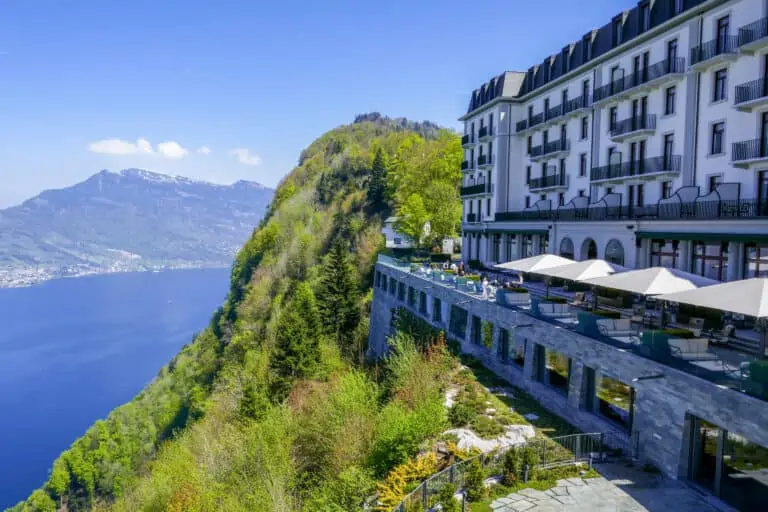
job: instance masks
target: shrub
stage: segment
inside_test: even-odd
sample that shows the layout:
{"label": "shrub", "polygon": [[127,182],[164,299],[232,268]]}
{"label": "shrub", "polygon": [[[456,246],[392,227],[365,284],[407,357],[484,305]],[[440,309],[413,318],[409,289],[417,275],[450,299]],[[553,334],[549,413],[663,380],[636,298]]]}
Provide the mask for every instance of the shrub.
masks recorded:
{"label": "shrub", "polygon": [[469,464],[465,478],[465,487],[467,499],[471,502],[481,501],[483,499],[485,491],[484,485],[485,473],[479,459],[476,459]]}
{"label": "shrub", "polygon": [[547,302],[551,303],[560,304],[564,304],[568,302],[568,300],[564,298],[560,297],[548,297]]}
{"label": "shrub", "polygon": [[529,293],[529,292],[526,288],[520,287],[506,287],[508,288],[504,288],[504,291],[512,293]]}
{"label": "shrub", "polygon": [[466,275],[464,276],[467,281],[479,282],[481,279],[482,278],[478,275]]}
{"label": "shrub", "polygon": [[502,465],[503,469],[503,484],[509,486],[515,485],[515,484],[523,480],[523,466],[522,459],[520,455],[520,449],[516,447],[511,448],[505,453]]}
{"label": "shrub", "polygon": [[616,319],[617,319],[621,318],[621,313],[616,311],[604,310],[595,310],[594,314],[605,318]]}
{"label": "shrub", "polygon": [[449,482],[441,488],[438,494],[437,498],[442,507],[442,512],[459,512],[459,506],[454,497],[456,490],[455,486]]}
{"label": "shrub", "polygon": [[452,426],[457,427],[463,427],[469,424],[477,417],[477,413],[474,407],[472,407],[464,403],[459,402],[453,405],[448,412],[448,418]]}
{"label": "shrub", "polygon": [[430,453],[421,457],[409,460],[407,462],[397,466],[388,474],[385,480],[377,485],[378,495],[378,499],[381,504],[380,510],[390,510],[398,504],[411,491],[415,484],[428,478],[437,471],[437,460],[434,453]]}
{"label": "shrub", "polygon": [[690,330],[682,328],[668,328],[663,331],[671,337],[682,338],[687,339],[694,338],[695,334]]}
{"label": "shrub", "polygon": [[504,432],[504,427],[498,422],[484,415],[478,415],[472,423],[472,430],[476,432],[480,437],[488,439],[496,437]]}

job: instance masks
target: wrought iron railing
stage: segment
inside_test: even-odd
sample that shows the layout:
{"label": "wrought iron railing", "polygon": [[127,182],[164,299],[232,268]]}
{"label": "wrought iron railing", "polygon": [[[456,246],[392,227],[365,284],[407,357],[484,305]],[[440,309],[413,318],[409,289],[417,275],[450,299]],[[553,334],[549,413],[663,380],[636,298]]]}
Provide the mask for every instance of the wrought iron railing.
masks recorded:
{"label": "wrought iron railing", "polygon": [[545,120],[551,120],[560,117],[563,113],[563,104],[553,107],[549,108],[545,113]]}
{"label": "wrought iron railing", "polygon": [[732,143],[732,161],[738,162],[756,159],[768,158],[768,137],[764,138],[745,141]]}
{"label": "wrought iron railing", "polygon": [[761,98],[768,97],[768,80],[762,78],[736,86],[735,91],[735,100],[734,104],[737,105],[755,100]]}
{"label": "wrought iron railing", "polygon": [[630,117],[617,122],[613,127],[610,132],[611,137],[617,137],[629,134],[636,131],[645,130],[656,130],[656,114],[651,114],[649,115],[642,115]]}
{"label": "wrought iron railing", "polygon": [[488,127],[481,127],[478,132],[478,138],[483,138],[487,136],[492,135]]}
{"label": "wrought iron railing", "polygon": [[567,114],[574,111],[584,108],[590,107],[590,100],[589,96],[579,96],[579,97],[571,99],[564,103],[563,108],[563,114]]}
{"label": "wrought iron railing", "polygon": [[492,163],[491,162],[490,157],[489,155],[480,155],[477,160],[477,166],[481,166]]}
{"label": "wrought iron railing", "polygon": [[468,213],[466,216],[466,222],[471,223],[478,222],[479,220],[478,214],[472,213]]}
{"label": "wrought iron railing", "polygon": [[460,195],[463,197],[471,195],[480,194],[485,193],[487,189],[485,181],[475,184],[461,187],[460,191]]}
{"label": "wrought iron railing", "polygon": [[744,46],[752,43],[760,39],[768,37],[768,18],[763,18],[744,26],[739,29],[738,38],[738,46]]}
{"label": "wrought iron railing", "polygon": [[695,65],[699,63],[704,62],[722,54],[735,53],[738,46],[738,40],[737,36],[721,36],[706,42],[691,49],[690,54],[691,65]]}
{"label": "wrought iron railing", "polygon": [[528,127],[528,121],[529,120],[526,119],[519,121],[516,124],[516,131],[519,132],[525,131]]}
{"label": "wrought iron railing", "polygon": [[[534,438],[527,441],[526,446],[532,447],[537,454],[539,462],[533,467],[527,467],[524,476],[532,469],[546,470],[554,467],[612,459],[622,459],[634,456],[627,435],[619,432],[591,433],[574,434],[550,438]],[[408,512],[414,510],[425,510],[436,504],[437,496],[445,485],[453,485],[457,490],[465,487],[465,478],[470,465],[478,461],[485,472],[499,474],[503,473],[503,461],[507,450],[520,448],[517,445],[488,453],[478,455],[456,463],[433,475],[421,483],[394,508],[392,512]],[[523,478],[527,483],[527,475]]]}
{"label": "wrought iron railing", "polygon": [[544,221],[584,221],[607,220],[709,220],[741,218],[757,218],[768,217],[768,200],[737,199],[735,200],[718,200],[683,202],[667,202],[659,204],[640,206],[623,205],[619,206],[592,206],[580,208],[561,207],[555,210],[538,210],[532,209],[519,211],[499,212],[495,214],[495,221],[539,220]]}
{"label": "wrought iron railing", "polygon": [[529,179],[528,185],[531,190],[555,187],[562,187],[566,186],[566,178],[564,174],[557,173],[559,174],[552,174],[536,178]]}
{"label": "wrought iron railing", "polygon": [[605,85],[594,90],[593,95],[594,101],[602,101],[612,96],[629,90],[667,75],[674,74],[680,74],[685,72],[685,58],[672,58],[663,60],[641,69],[636,72],[617,79]]}
{"label": "wrought iron railing", "polygon": [[475,142],[474,141],[473,138],[470,134],[466,134],[464,136],[463,134],[461,141],[463,146],[464,145]]}
{"label": "wrought iron railing", "polygon": [[590,180],[597,181],[644,175],[663,172],[680,172],[682,159],[680,155],[670,155],[631,161],[591,168]]}

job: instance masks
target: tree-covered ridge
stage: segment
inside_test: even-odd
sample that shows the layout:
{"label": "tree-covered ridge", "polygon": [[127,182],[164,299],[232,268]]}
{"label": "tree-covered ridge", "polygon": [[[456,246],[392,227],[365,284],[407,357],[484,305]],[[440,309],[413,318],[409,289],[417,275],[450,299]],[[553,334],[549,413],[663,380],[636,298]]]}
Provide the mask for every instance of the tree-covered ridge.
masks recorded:
{"label": "tree-covered ridge", "polygon": [[[459,222],[445,213],[433,193],[456,202],[461,152],[458,135],[421,124],[423,135],[404,127],[402,122],[374,116],[327,132],[302,152],[299,164],[279,186],[266,216],[234,260],[229,296],[208,327],[182,350],[141,394],[94,425],[54,462],[48,481],[13,511],[94,510],[169,510],[176,511],[239,510],[355,510],[375,489],[375,480],[416,452],[420,441],[444,428],[445,418],[439,395],[439,359],[426,360],[405,340],[385,368],[367,367],[363,359],[368,330],[371,274],[377,252],[382,248],[381,222],[393,212],[408,220],[407,200],[417,193],[428,212],[424,218],[449,233]],[[443,184],[438,187],[421,186],[431,177]]]}

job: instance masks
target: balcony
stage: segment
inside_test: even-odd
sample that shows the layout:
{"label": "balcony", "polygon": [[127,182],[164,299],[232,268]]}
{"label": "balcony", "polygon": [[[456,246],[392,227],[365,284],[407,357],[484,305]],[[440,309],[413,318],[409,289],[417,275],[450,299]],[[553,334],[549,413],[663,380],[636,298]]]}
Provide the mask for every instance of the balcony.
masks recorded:
{"label": "balcony", "polygon": [[563,104],[563,116],[569,116],[578,114],[584,110],[589,108],[591,104],[589,96],[581,96],[569,100]]}
{"label": "balcony", "polygon": [[558,189],[567,189],[568,186],[567,181],[567,176],[561,173],[560,173],[543,176],[538,178],[533,178],[528,182],[528,186],[531,191],[555,190]]}
{"label": "balcony", "polygon": [[531,148],[531,152],[529,156],[532,161],[538,161],[565,156],[570,150],[570,140],[557,139],[559,140],[552,141],[545,144],[539,145]]}
{"label": "balcony", "polygon": [[492,130],[488,127],[481,127],[479,130],[478,134],[478,138],[480,142],[486,142],[492,140],[493,136]]}
{"label": "balcony", "polygon": [[635,93],[659,87],[667,83],[681,79],[685,72],[685,59],[681,58],[669,59],[658,62],[636,72],[618,79],[593,91],[593,104],[606,103],[610,101],[617,101]]}
{"label": "balcony", "polygon": [[735,98],[734,107],[739,110],[745,112],[752,112],[759,107],[768,104],[768,81],[764,78],[736,86],[735,91]]}
{"label": "balcony", "polygon": [[738,38],[738,42],[739,50],[745,53],[753,53],[767,46],[768,46],[768,18],[762,18],[739,29]]}
{"label": "balcony", "polygon": [[561,221],[566,222],[612,220],[620,221],[635,220],[730,220],[736,218],[768,218],[768,201],[752,199],[737,199],[732,200],[677,202],[639,206],[597,206],[593,204],[588,207],[580,208],[561,207],[556,210],[531,210],[500,212],[495,213],[495,221]]}
{"label": "balcony", "polygon": [[645,137],[654,134],[656,129],[656,115],[635,116],[619,121],[610,131],[610,136],[613,142],[622,142],[636,138]]}
{"label": "balcony", "polygon": [[516,133],[520,134],[525,132],[536,127],[544,122],[544,112],[542,112],[533,116],[528,119],[517,122],[516,127]]}
{"label": "balcony", "polygon": [[464,134],[461,140],[462,146],[462,147],[467,148],[473,147],[475,144],[474,136],[470,134]]}
{"label": "balcony", "polygon": [[480,221],[479,216],[478,214],[474,213],[468,213],[466,216],[466,222],[469,223],[476,223]]}
{"label": "balcony", "polygon": [[469,171],[473,170],[472,162],[467,160],[464,160],[461,164],[461,170],[464,171]]}
{"label": "balcony", "polygon": [[659,175],[668,174],[679,174],[681,169],[681,157],[678,155],[672,155],[667,157],[657,157],[592,168],[590,178],[592,182],[600,182],[623,181],[630,179],[641,178],[645,177],[652,178]]}
{"label": "balcony", "polygon": [[731,158],[732,162],[735,167],[748,168],[755,164],[762,164],[768,161],[768,137],[764,138],[738,142],[732,144]]}
{"label": "balcony", "polygon": [[492,192],[491,184],[486,184],[485,180],[471,185],[460,187],[460,196],[465,197],[477,195],[487,194]]}
{"label": "balcony", "polygon": [[480,155],[477,160],[477,164],[480,169],[486,169],[492,166],[492,160],[490,156],[491,155]]}
{"label": "balcony", "polygon": [[737,36],[723,36],[709,41],[691,49],[690,56],[691,67],[697,71],[701,71],[724,62],[735,60],[737,56],[738,40]]}

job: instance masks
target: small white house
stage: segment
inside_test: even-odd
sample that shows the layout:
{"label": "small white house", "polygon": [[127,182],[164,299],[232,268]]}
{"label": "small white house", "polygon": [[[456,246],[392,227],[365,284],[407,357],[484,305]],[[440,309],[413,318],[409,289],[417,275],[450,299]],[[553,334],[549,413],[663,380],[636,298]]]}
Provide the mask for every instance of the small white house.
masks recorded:
{"label": "small white house", "polygon": [[403,249],[415,248],[415,245],[410,237],[396,230],[395,226],[399,217],[391,216],[384,221],[384,226],[381,232],[384,234],[386,243],[386,248]]}

